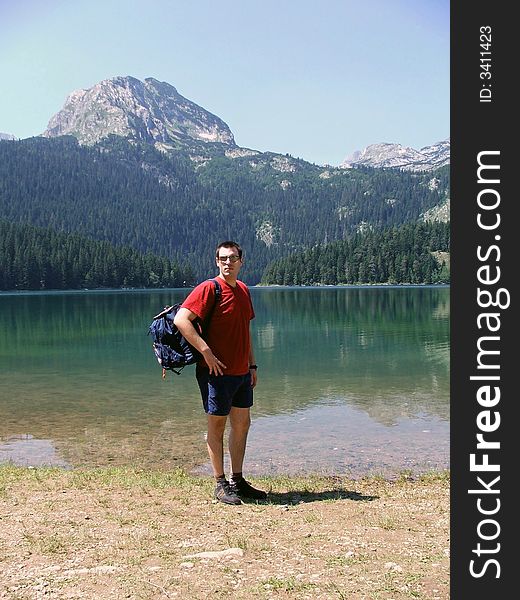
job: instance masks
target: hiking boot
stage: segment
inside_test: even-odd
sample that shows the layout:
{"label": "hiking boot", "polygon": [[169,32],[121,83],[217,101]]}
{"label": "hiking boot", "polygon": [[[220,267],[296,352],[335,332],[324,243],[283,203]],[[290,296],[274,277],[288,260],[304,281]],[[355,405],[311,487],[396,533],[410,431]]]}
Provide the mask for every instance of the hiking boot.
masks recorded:
{"label": "hiking boot", "polygon": [[238,505],[242,503],[240,499],[232,488],[230,484],[227,480],[222,481],[218,481],[215,490],[214,494],[216,499],[220,502],[225,504]]}
{"label": "hiking boot", "polygon": [[252,485],[243,478],[237,480],[231,480],[230,485],[231,488],[235,493],[244,498],[259,500],[264,500],[267,498],[267,494],[265,491],[254,488]]}

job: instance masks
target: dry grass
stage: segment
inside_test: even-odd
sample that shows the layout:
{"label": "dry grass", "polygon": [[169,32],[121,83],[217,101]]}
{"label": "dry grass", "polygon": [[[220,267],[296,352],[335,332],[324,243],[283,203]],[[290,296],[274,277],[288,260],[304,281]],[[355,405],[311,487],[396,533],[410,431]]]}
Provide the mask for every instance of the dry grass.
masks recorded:
{"label": "dry grass", "polygon": [[[191,477],[180,471],[170,473],[117,469],[65,471],[54,469],[29,469],[0,466],[0,599],[120,599],[198,598],[277,599],[438,599],[449,599],[449,474],[441,473],[415,479],[405,476],[396,481],[373,478],[354,481],[342,478],[320,477],[255,479],[255,483],[270,491],[268,502],[228,506],[212,502],[212,481]],[[217,552],[235,548],[232,554],[196,557],[199,552]]]}

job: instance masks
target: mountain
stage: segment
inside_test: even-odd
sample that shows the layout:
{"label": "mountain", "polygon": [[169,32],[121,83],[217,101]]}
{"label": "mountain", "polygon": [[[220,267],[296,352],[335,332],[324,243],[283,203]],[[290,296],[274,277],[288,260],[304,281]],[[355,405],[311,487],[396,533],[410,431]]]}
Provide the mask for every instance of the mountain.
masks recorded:
{"label": "mountain", "polygon": [[[131,77],[117,77],[71,94],[62,110],[51,119],[44,135],[13,142],[0,141],[0,218],[9,223],[41,227],[68,234],[80,234],[89,238],[158,255],[176,262],[184,272],[189,268],[197,280],[207,277],[214,267],[211,256],[218,241],[237,238],[245,250],[244,279],[250,284],[260,282],[264,269],[272,260],[366,231],[409,223],[449,220],[450,173],[447,166],[430,171],[374,168],[360,164],[354,168],[319,166],[291,156],[237,147],[231,130],[221,119],[180,95],[172,85],[149,78],[143,82]],[[433,160],[435,146],[422,152]]]}
{"label": "mountain", "polygon": [[[269,163],[274,170],[287,171],[296,169],[293,157],[269,152],[265,153],[237,146],[232,131],[223,120],[179,94],[174,86],[149,77],[142,81],[130,76],[120,76],[102,81],[90,88],[73,91],[68,97],[62,109],[50,119],[43,137],[73,136],[83,145],[93,145],[114,135],[138,142],[148,143],[163,151],[189,151],[191,161],[198,165],[203,164],[214,157],[224,155],[230,158],[248,158],[256,165]],[[430,170],[449,164],[450,144],[449,139],[418,150],[398,144],[386,143],[373,144],[345,159],[338,168],[350,168],[354,166],[391,167],[414,171]]]}
{"label": "mountain", "polygon": [[356,151],[341,163],[340,168],[351,168],[357,166],[368,166],[376,168],[390,167],[411,171],[428,171],[450,164],[450,140],[448,139],[426,147],[419,150],[393,143],[381,143],[369,145],[362,151]]}
{"label": "mountain", "polygon": [[[266,185],[279,186],[284,190],[294,185],[294,179],[303,178],[326,180],[336,179],[346,168],[366,166],[375,168],[385,166],[402,167],[414,171],[430,170],[449,163],[449,140],[422,149],[418,151],[395,144],[377,144],[369,147],[338,167],[315,165],[288,155],[259,151],[237,146],[229,126],[218,117],[180,95],[172,85],[149,77],[143,81],[130,76],[120,76],[102,81],[90,88],[73,91],[67,99],[63,108],[51,119],[43,137],[53,138],[69,135],[77,139],[80,145],[102,145],[112,152],[115,146],[109,142],[111,137],[123,138],[131,143],[148,145],[170,156],[183,157],[189,161],[201,180],[218,180],[220,171],[234,171],[261,181]],[[169,173],[157,173],[160,179],[169,178]],[[142,169],[156,168],[143,162]]]}
{"label": "mountain", "polygon": [[13,141],[17,139],[14,135],[0,132],[0,140],[9,141]]}
{"label": "mountain", "polygon": [[73,91],[68,97],[62,109],[49,121],[43,137],[55,137],[63,135],[73,135],[82,144],[92,145],[112,134],[130,139],[155,145],[158,149],[171,149],[203,143],[220,143],[232,149],[236,146],[232,132],[221,119],[179,94],[173,85],[148,77],[144,82],[129,76],[104,80],[90,88]]}

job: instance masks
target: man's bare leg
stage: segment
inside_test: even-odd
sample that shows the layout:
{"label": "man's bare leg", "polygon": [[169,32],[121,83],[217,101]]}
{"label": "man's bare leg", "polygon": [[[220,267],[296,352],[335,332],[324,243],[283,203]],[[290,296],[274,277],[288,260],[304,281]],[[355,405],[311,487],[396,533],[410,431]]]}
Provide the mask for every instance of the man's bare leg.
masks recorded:
{"label": "man's bare leg", "polygon": [[232,474],[241,473],[245,454],[247,437],[251,422],[250,417],[250,408],[244,408],[232,407],[230,413],[230,432],[228,441],[231,463]]}
{"label": "man's bare leg", "polygon": [[223,440],[227,416],[207,415],[207,444],[208,452],[213,472],[215,478],[222,476],[224,473]]}
{"label": "man's bare leg", "polygon": [[231,483],[232,487],[240,497],[261,500],[266,499],[267,495],[264,491],[255,488],[243,478],[242,471],[248,433],[250,426],[250,408],[242,408],[232,407],[230,414],[230,420],[231,428],[229,438],[229,448],[231,459],[232,474]]}
{"label": "man's bare leg", "polygon": [[226,504],[241,504],[241,501],[235,491],[231,489],[230,485],[225,476],[224,471],[223,440],[227,416],[222,416],[208,415],[207,447],[213,471],[213,474],[216,480],[215,497],[218,500]]}

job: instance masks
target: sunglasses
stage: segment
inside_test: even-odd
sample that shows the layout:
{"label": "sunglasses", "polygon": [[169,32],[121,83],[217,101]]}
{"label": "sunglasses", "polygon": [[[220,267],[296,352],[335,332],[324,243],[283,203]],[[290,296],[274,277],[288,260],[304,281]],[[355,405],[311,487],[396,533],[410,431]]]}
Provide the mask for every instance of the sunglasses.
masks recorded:
{"label": "sunglasses", "polygon": [[231,263],[235,263],[240,260],[240,256],[236,255],[232,255],[228,256],[219,256],[217,257],[219,262],[224,263],[225,263],[229,260]]}

